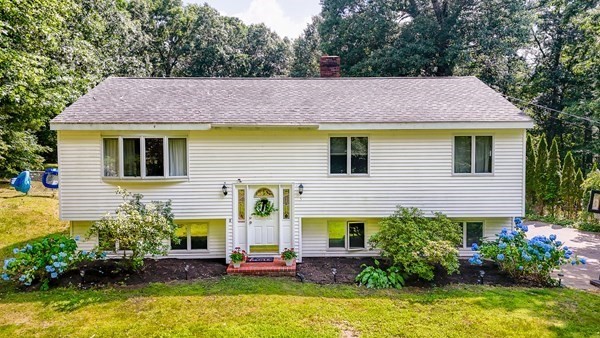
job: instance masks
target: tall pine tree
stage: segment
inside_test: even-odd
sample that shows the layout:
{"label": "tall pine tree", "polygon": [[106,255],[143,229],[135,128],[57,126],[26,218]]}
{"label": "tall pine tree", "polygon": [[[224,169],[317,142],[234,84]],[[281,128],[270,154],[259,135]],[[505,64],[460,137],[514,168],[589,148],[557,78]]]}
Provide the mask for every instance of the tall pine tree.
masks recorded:
{"label": "tall pine tree", "polygon": [[556,207],[558,203],[560,194],[561,167],[559,150],[558,145],[557,139],[555,137],[552,141],[552,143],[549,155],[548,162],[547,180],[545,192],[545,199],[546,206],[550,208],[552,216],[554,216],[556,211]]}
{"label": "tall pine tree", "polygon": [[546,193],[546,186],[548,175],[548,147],[546,139],[542,136],[538,144],[537,155],[535,169],[536,176],[534,182],[537,206],[537,211],[539,215],[544,215],[544,204]]}
{"label": "tall pine tree", "polygon": [[573,157],[571,152],[568,152],[565,157],[562,172],[560,190],[560,198],[562,202],[562,208],[565,215],[570,218],[574,216],[574,213],[576,209],[576,201],[582,197],[578,195],[578,190],[576,184],[576,178],[577,174]]}
{"label": "tall pine tree", "polygon": [[535,138],[530,134],[528,134],[527,140],[526,155],[526,209],[531,210],[535,207],[536,203],[536,191],[535,187],[536,169]]}

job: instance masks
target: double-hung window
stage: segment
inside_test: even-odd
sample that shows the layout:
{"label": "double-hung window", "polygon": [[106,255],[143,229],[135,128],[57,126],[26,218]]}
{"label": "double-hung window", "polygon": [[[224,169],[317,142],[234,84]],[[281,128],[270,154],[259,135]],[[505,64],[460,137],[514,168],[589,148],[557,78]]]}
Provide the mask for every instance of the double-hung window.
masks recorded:
{"label": "double-hung window", "polygon": [[480,245],[483,237],[483,230],[484,226],[483,222],[477,221],[471,222],[461,222],[457,223],[462,227],[462,239],[460,247],[463,248],[469,248],[475,243]]}
{"label": "double-hung window", "polygon": [[188,176],[187,169],[187,138],[165,137],[105,137],[103,140],[103,177],[126,178],[153,178],[184,177]]}
{"label": "double-hung window", "polygon": [[489,174],[493,172],[493,136],[454,136],[454,165],[453,172],[456,174]]}
{"label": "double-hung window", "polygon": [[357,250],[365,248],[365,242],[366,238],[365,233],[365,222],[358,222],[330,221],[328,224],[328,248],[333,249],[340,249]]}
{"label": "double-hung window", "polygon": [[339,175],[337,174],[353,175],[368,174],[369,160],[369,150],[368,137],[330,137],[329,155],[330,159],[329,172],[330,174]]}

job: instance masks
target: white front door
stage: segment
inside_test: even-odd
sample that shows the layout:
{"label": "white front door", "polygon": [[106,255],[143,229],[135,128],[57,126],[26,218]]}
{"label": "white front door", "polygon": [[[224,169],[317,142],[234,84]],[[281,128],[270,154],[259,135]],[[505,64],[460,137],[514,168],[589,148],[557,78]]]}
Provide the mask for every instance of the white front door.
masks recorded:
{"label": "white front door", "polygon": [[277,247],[272,247],[273,250],[268,250],[267,246],[277,246],[279,243],[279,225],[278,186],[257,186],[249,188],[248,200],[249,218],[249,241],[251,253],[254,245],[255,251],[259,251],[258,246],[265,246],[266,251],[279,251]]}

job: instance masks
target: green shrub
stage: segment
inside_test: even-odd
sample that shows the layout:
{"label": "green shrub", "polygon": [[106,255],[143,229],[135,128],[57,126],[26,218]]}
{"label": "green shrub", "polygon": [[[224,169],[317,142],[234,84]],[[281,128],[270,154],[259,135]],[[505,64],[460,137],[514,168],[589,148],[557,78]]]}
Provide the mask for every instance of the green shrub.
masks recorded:
{"label": "green shrub", "polygon": [[365,264],[362,265],[363,270],[359,273],[355,279],[360,285],[364,285],[368,288],[380,289],[387,288],[401,288],[404,284],[404,280],[398,268],[393,266],[384,271],[379,266],[379,261],[375,259],[375,266],[368,266]]}
{"label": "green shrub", "polygon": [[394,214],[380,221],[380,230],[369,239],[370,245],[381,250],[382,257],[390,260],[392,266],[396,266],[404,273],[408,275],[415,275],[422,279],[433,280],[435,266],[440,265],[450,274],[458,271],[459,266],[457,246],[461,243],[462,233],[460,226],[442,214],[437,212],[433,217],[425,217],[422,211],[416,208],[405,208],[399,207]]}
{"label": "green shrub", "polygon": [[170,247],[170,242],[180,242],[175,233],[178,227],[174,222],[174,217],[171,210],[171,202],[156,202],[142,203],[142,194],[132,194],[120,188],[116,192],[122,197],[124,202],[117,208],[115,216],[107,215],[90,227],[88,236],[96,234],[101,238],[103,243],[118,243],[119,248],[123,250],[123,258],[130,269],[137,270],[143,268],[143,258],[147,255],[166,255]]}
{"label": "green shrub", "polygon": [[62,235],[55,235],[46,237],[34,242],[26,244],[23,248],[13,248],[14,257],[5,259],[2,274],[2,278],[6,281],[12,281],[25,286],[29,286],[36,281],[41,281],[41,290],[46,290],[51,279],[57,279],[60,275],[69,270],[82,261],[91,260],[104,257],[104,255],[93,252],[77,251],[77,245],[75,240]]}
{"label": "green shrub", "polygon": [[481,251],[474,254],[469,261],[475,265],[481,265],[483,259],[487,258],[497,263],[501,270],[507,273],[514,278],[529,280],[541,285],[552,284],[551,273],[565,264],[585,264],[585,259],[578,259],[569,248],[556,239],[556,235],[544,236],[538,236],[528,239],[526,235],[528,227],[522,223],[520,219],[516,217],[515,221],[516,229],[511,231],[505,228],[497,235],[497,239],[493,241],[487,241],[478,246],[474,244],[472,249]]}
{"label": "green shrub", "polygon": [[577,227],[579,230],[593,232],[600,232],[600,222],[579,222],[581,223],[577,223]]}

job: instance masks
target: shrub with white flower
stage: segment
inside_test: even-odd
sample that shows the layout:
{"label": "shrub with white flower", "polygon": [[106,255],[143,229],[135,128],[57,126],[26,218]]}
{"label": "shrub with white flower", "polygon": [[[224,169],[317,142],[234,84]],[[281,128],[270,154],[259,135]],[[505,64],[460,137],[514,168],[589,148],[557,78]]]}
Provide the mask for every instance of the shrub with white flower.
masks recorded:
{"label": "shrub with white flower", "polygon": [[514,278],[530,280],[539,284],[546,285],[552,283],[551,273],[565,264],[586,264],[585,259],[574,256],[572,251],[561,242],[556,240],[556,235],[544,236],[538,236],[528,239],[526,235],[528,228],[520,218],[515,218],[515,230],[502,229],[495,240],[485,242],[478,246],[475,242],[472,247],[472,251],[478,251],[468,261],[474,265],[481,265],[484,259],[488,259],[497,263],[500,268]]}
{"label": "shrub with white flower", "polygon": [[154,201],[146,203],[142,202],[143,195],[130,193],[126,190],[119,188],[116,193],[121,196],[124,202],[118,207],[114,215],[108,214],[99,221],[94,223],[89,230],[88,236],[97,235],[102,239],[103,243],[118,243],[119,249],[123,251],[123,258],[132,270],[142,269],[144,256],[166,255],[170,247],[169,243],[179,241],[175,234],[178,227],[174,222],[174,216],[171,210],[171,201],[161,202]]}
{"label": "shrub with white flower", "polygon": [[14,257],[9,258],[4,261],[1,277],[4,281],[12,281],[25,286],[29,286],[36,282],[40,281],[42,290],[48,289],[49,283],[52,279],[58,279],[61,274],[73,268],[80,262],[94,260],[105,256],[96,252],[78,252],[76,241],[63,235],[52,235],[27,244],[21,248],[13,248]]}

